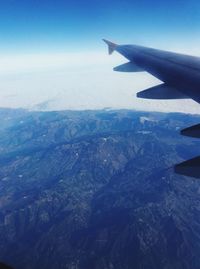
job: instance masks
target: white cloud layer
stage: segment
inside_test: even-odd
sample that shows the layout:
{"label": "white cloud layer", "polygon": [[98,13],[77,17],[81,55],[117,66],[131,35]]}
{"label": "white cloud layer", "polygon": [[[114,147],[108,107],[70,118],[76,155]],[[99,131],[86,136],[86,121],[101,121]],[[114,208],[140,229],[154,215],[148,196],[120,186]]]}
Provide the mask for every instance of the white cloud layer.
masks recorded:
{"label": "white cloud layer", "polygon": [[177,111],[189,113],[200,113],[200,106],[191,100],[171,101],[157,101],[136,99],[135,95],[139,91],[160,83],[158,80],[146,73],[119,73],[111,71],[113,67],[127,61],[117,54],[110,57],[104,52],[92,52],[65,54],[49,54],[15,55],[0,55],[0,107],[22,107],[32,109],[52,110],[71,109],[99,109],[107,107],[116,108],[125,108],[142,110],[165,111]]}

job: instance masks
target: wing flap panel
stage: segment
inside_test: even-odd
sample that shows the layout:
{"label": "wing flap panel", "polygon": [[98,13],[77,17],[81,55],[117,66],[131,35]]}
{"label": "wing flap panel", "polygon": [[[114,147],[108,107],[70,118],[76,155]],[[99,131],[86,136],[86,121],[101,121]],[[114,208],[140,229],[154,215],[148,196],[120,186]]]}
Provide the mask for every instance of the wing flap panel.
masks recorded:
{"label": "wing flap panel", "polygon": [[139,98],[152,99],[187,99],[188,97],[184,95],[184,94],[180,92],[176,89],[169,86],[165,84],[162,84],[155,86],[137,93],[137,97]]}
{"label": "wing flap panel", "polygon": [[181,129],[181,133],[182,135],[196,138],[200,138],[200,124],[199,124],[183,129],[182,131]]}
{"label": "wing flap panel", "polygon": [[186,161],[176,165],[174,169],[175,171],[175,173],[179,174],[196,178],[200,178],[200,156],[195,158],[194,158],[190,160]]}
{"label": "wing flap panel", "polygon": [[133,62],[129,62],[118,66],[113,69],[114,71],[121,72],[141,72],[145,71],[144,69],[140,67],[136,64]]}

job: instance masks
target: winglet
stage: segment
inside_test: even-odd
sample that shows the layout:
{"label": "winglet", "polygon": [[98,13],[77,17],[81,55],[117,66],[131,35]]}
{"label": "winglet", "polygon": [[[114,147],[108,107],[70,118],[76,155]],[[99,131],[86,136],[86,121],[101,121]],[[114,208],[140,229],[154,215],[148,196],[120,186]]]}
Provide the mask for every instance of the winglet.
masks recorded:
{"label": "winglet", "polygon": [[118,45],[105,39],[102,40],[108,45],[108,50],[110,56],[114,51],[117,46]]}

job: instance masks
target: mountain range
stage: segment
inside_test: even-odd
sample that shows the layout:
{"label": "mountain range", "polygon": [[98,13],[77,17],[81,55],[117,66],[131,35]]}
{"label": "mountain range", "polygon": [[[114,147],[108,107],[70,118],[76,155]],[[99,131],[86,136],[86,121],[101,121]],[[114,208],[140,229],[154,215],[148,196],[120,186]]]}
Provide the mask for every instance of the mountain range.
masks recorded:
{"label": "mountain range", "polygon": [[18,109],[0,109],[1,124],[0,129],[0,260],[16,269],[159,269],[200,269],[200,180],[178,175],[173,172],[173,165],[186,159],[199,155],[199,140],[183,137],[179,133],[182,128],[199,122],[200,116],[175,113],[161,113],[124,110],[118,110],[34,112]]}

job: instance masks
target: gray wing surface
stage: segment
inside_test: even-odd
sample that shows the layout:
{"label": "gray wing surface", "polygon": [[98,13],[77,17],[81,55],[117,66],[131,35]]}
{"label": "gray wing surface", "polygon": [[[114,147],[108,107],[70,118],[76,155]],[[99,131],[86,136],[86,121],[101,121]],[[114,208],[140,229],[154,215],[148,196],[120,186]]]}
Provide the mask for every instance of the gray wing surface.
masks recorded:
{"label": "gray wing surface", "polygon": [[145,54],[145,53],[169,62],[171,62],[178,65],[182,65],[183,67],[195,69],[199,71],[200,71],[200,57],[193,56],[176,53],[168,51],[164,51],[150,48],[148,48],[137,46],[139,50]]}
{"label": "gray wing surface", "polygon": [[[199,103],[200,103],[200,57],[191,56],[172,52],[159,50],[151,48],[147,48],[142,46],[132,45],[117,45],[109,41],[104,40],[108,45],[110,54],[116,51],[122,55],[130,61],[123,65],[114,68],[114,71],[131,72],[146,71],[159,79],[165,83],[167,87],[170,87],[177,91],[181,92],[180,97],[182,99],[188,97]],[[154,99],[156,95],[152,95],[152,99]],[[131,69],[131,64],[135,67]],[[170,99],[172,99],[170,95]]]}

